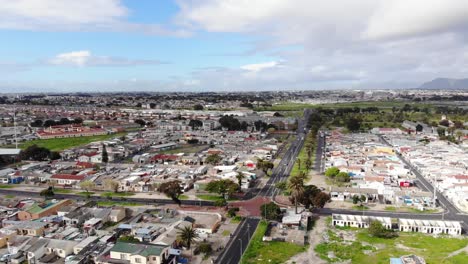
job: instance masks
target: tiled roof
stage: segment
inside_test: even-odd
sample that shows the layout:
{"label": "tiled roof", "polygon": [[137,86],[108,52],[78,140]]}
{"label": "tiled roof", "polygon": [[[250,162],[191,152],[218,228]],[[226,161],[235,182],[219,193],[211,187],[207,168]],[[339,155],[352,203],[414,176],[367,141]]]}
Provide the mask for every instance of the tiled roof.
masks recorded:
{"label": "tiled roof", "polygon": [[85,175],[81,175],[63,174],[53,174],[55,175],[51,176],[51,179],[57,179],[74,180],[82,180],[86,178],[86,176]]}

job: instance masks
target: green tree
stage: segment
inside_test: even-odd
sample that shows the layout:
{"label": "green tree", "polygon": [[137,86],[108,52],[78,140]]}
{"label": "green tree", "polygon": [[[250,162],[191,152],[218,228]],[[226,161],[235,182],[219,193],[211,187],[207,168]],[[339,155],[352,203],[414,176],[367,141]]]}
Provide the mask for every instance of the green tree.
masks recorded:
{"label": "green tree", "polygon": [[346,121],[346,127],[351,131],[358,131],[360,129],[362,121],[360,118],[353,117],[349,117]]}
{"label": "green tree", "polygon": [[105,178],[104,183],[105,188],[109,190],[115,192],[113,193],[118,193],[120,184],[116,181],[112,179],[106,179]]}
{"label": "green tree", "polygon": [[368,232],[371,235],[375,237],[384,238],[392,238],[398,236],[398,235],[395,231],[391,230],[385,228],[380,221],[371,221],[369,225]]}
{"label": "green tree", "polygon": [[295,176],[291,178],[290,178],[289,182],[288,187],[291,192],[292,198],[294,199],[295,209],[296,214],[299,200],[302,195],[303,195],[304,189],[304,178],[302,177]]}
{"label": "green tree", "polygon": [[203,255],[207,256],[211,254],[213,250],[211,244],[207,242],[201,242],[197,247],[195,251],[196,253],[194,254],[200,253],[205,254]]}
{"label": "green tree", "polygon": [[236,183],[231,180],[223,179],[219,180],[217,180],[209,182],[206,186],[205,190],[212,193],[216,193],[219,194],[224,197],[227,195],[230,196],[237,191],[239,187]]}
{"label": "green tree", "polygon": [[89,191],[94,189],[95,188],[95,184],[94,182],[89,180],[86,180],[79,183],[80,188],[85,190],[87,194],[88,192],[89,194]]}
{"label": "green tree", "polygon": [[195,230],[192,226],[184,226],[183,228],[179,228],[179,229],[177,233],[177,239],[185,246],[189,249],[191,248],[191,246],[199,236]]}
{"label": "green tree", "polygon": [[274,164],[272,162],[261,159],[258,159],[257,164],[257,168],[261,170],[267,175],[268,175],[268,170],[272,169],[274,168]]}
{"label": "green tree", "polygon": [[271,203],[264,204],[260,206],[261,216],[268,220],[278,220],[281,213],[280,208],[278,205],[273,202],[269,202]]}
{"label": "green tree", "polygon": [[203,105],[199,104],[195,104],[197,105],[194,105],[193,109],[194,107],[194,110],[198,110],[199,111],[204,109]]}
{"label": "green tree", "polygon": [[109,160],[108,153],[105,145],[103,143],[102,145],[102,161],[103,163],[107,163]]}
{"label": "green tree", "polygon": [[335,177],[335,179],[339,182],[348,182],[350,181],[350,177],[348,173],[346,172],[339,172]]}
{"label": "green tree", "polygon": [[139,243],[140,241],[133,236],[129,235],[127,236],[122,236],[118,238],[118,241],[130,243]]}
{"label": "green tree", "polygon": [[236,179],[237,179],[238,187],[239,192],[242,192],[242,181],[245,177],[244,173],[242,172],[237,172]]}
{"label": "green tree", "polygon": [[46,199],[53,197],[55,194],[53,190],[53,187],[51,186],[47,187],[49,188],[42,190],[39,195],[44,197],[44,200],[48,200]]}
{"label": "green tree", "polygon": [[172,180],[174,181],[165,182],[159,185],[158,190],[159,192],[163,193],[168,197],[170,198],[176,203],[180,206],[181,205],[181,201],[179,198],[182,193],[183,193],[181,185],[181,182],[178,180]]}
{"label": "green tree", "polygon": [[325,171],[325,175],[330,178],[334,179],[340,172],[340,170],[336,167],[331,167],[329,168]]}
{"label": "green tree", "polygon": [[205,160],[205,163],[215,165],[219,164],[219,162],[223,159],[217,154],[212,154],[208,156],[207,156]]}
{"label": "green tree", "polygon": [[315,208],[323,208],[327,202],[329,202],[331,198],[330,195],[322,191],[321,190],[313,199],[313,204]]}
{"label": "green tree", "polygon": [[288,185],[287,181],[280,181],[276,183],[275,186],[277,188],[281,190],[282,191],[286,190]]}

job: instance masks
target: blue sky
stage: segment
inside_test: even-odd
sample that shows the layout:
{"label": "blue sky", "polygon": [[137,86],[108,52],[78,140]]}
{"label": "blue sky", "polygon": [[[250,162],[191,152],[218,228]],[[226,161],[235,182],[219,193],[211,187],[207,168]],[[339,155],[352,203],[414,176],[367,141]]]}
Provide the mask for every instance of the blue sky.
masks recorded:
{"label": "blue sky", "polygon": [[81,0],[0,0],[0,89],[6,92],[53,91],[127,91],[134,90],[157,91],[205,91],[359,88],[410,88],[437,77],[468,77],[466,36],[465,27],[468,23],[468,5],[458,0],[415,0],[411,1],[357,0],[344,3],[337,0],[324,1],[312,0],[157,0]]}

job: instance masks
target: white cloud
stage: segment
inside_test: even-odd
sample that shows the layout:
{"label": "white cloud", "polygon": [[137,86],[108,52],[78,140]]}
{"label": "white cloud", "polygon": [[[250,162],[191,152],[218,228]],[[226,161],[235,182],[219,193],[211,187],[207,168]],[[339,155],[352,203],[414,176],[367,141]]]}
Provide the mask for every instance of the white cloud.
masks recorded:
{"label": "white cloud", "polygon": [[160,64],[163,62],[156,60],[141,60],[129,59],[117,57],[102,56],[98,56],[92,55],[91,51],[85,50],[80,51],[74,51],[66,53],[61,53],[50,59],[46,62],[51,65],[74,66],[82,67],[87,66],[128,66],[141,65]]}
{"label": "white cloud", "polygon": [[177,0],[181,9],[175,20],[187,28],[212,32],[232,32],[250,35],[254,40],[254,46],[247,54],[257,53],[271,57],[276,61],[286,61],[279,67],[270,67],[260,64],[242,66],[245,71],[211,72],[210,77],[214,80],[223,80],[222,85],[226,84],[235,87],[245,87],[243,81],[249,82],[254,79],[259,85],[282,86],[293,85],[288,81],[294,79],[301,88],[335,86],[337,81],[344,88],[367,83],[421,83],[436,77],[443,76],[458,78],[468,76],[468,63],[462,56],[468,53],[468,29],[468,5],[466,0],[357,0],[350,1],[334,0],[205,0]]}
{"label": "white cloud", "polygon": [[265,69],[274,67],[278,66],[278,62],[274,61],[270,61],[272,62],[267,62],[261,63],[244,65],[240,67],[241,69],[250,71],[257,72]]}
{"label": "white cloud", "polygon": [[131,23],[127,21],[130,11],[123,4],[120,0],[0,0],[0,29],[28,30],[37,31],[114,31],[162,35],[186,36],[190,34],[184,30],[169,30],[160,25],[154,24],[147,24]]}

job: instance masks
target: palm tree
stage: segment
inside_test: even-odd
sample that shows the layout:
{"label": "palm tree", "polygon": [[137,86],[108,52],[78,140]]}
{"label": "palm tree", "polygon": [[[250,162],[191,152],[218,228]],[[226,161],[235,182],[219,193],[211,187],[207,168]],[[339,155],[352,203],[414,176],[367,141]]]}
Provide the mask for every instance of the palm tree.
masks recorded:
{"label": "palm tree", "polygon": [[236,176],[236,178],[238,182],[239,187],[238,187],[240,192],[242,192],[242,187],[241,189],[242,184],[242,180],[246,177],[245,176],[243,172],[238,172]]}
{"label": "palm tree", "polygon": [[199,236],[193,228],[192,226],[186,226],[182,228],[179,228],[179,230],[177,234],[177,239],[184,244],[189,250],[192,244]]}
{"label": "palm tree", "polygon": [[289,188],[294,199],[295,207],[295,211],[297,215],[297,206],[299,198],[301,197],[304,192],[304,178],[299,176],[295,176],[290,179],[288,187]]}

